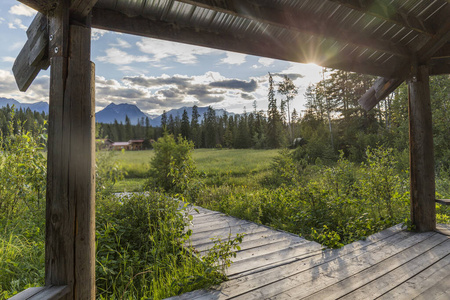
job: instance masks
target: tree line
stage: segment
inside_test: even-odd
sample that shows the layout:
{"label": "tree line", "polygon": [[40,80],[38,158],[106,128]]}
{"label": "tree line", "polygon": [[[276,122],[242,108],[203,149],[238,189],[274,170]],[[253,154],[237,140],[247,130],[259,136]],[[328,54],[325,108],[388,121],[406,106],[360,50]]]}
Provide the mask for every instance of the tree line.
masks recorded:
{"label": "tree line", "polygon": [[0,129],[2,134],[10,132],[8,128],[12,122],[12,126],[13,134],[15,135],[22,131],[30,132],[34,134],[40,133],[45,131],[46,123],[48,119],[48,114],[41,112],[33,111],[29,108],[25,109],[20,108],[16,110],[15,106],[10,106],[8,103],[6,106],[0,108]]}

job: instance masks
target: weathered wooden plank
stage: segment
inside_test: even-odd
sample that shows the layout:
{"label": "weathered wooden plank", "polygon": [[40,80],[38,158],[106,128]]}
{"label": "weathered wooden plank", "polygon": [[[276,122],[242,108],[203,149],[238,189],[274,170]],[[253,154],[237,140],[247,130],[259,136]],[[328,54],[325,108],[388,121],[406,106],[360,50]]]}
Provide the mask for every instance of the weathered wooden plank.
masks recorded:
{"label": "weathered wooden plank", "polygon": [[71,16],[79,20],[81,20],[85,18],[91,11],[93,7],[94,7],[98,0],[72,0],[71,6],[70,9]]}
{"label": "weathered wooden plank", "polygon": [[27,31],[28,38],[24,46],[21,50],[14,63],[12,70],[17,84],[20,91],[26,91],[41,69],[47,69],[49,65],[48,55],[47,57],[48,33],[46,19],[44,15],[38,13],[33,20],[32,23]]}
{"label": "weathered wooden plank", "polygon": [[436,232],[437,232],[444,235],[449,236],[450,236],[450,225],[448,224],[437,224],[436,227]]}
{"label": "weathered wooden plank", "polygon": [[431,26],[424,20],[413,16],[406,11],[401,8],[397,7],[393,7],[392,4],[388,4],[388,2],[378,0],[372,1],[346,0],[330,0],[343,5],[351,8],[382,19],[389,22],[397,24],[415,31],[419,33],[427,34],[431,36],[435,33]]}
{"label": "weathered wooden plank", "polygon": [[339,258],[349,257],[354,257],[372,249],[374,247],[379,247],[388,243],[395,243],[404,238],[411,235],[410,233],[401,232],[401,225],[397,225],[370,236],[365,240],[360,241],[347,245],[340,249],[336,250],[326,250],[320,255],[314,258],[300,261],[293,261],[288,264],[282,265],[278,267],[265,270],[249,275],[243,275],[233,279],[229,280],[213,290],[202,290],[196,291],[179,296],[173,299],[187,299],[191,300],[196,299],[206,299],[210,298],[219,299],[226,299],[237,296],[279,280],[299,273],[313,267],[322,265]]}
{"label": "weathered wooden plank", "polygon": [[65,296],[69,291],[68,286],[47,286],[45,287],[37,287],[29,288],[14,296],[9,299],[12,300],[38,300],[42,299],[51,300],[58,300]]}
{"label": "weathered wooden plank", "polygon": [[450,199],[436,199],[436,202],[443,205],[450,205]]}
{"label": "weathered wooden plank", "polygon": [[194,231],[193,236],[195,236],[201,233],[206,232],[213,232],[217,230],[229,228],[231,229],[234,228],[238,226],[245,226],[256,225],[254,224],[244,220],[237,221],[235,220],[229,220],[228,219],[229,223],[221,221],[222,222],[217,222],[202,224],[202,226],[189,226],[188,228]]}
{"label": "weathered wooden plank", "polygon": [[268,2],[258,4],[248,0],[234,0],[223,2],[208,0],[180,0],[183,2],[213,10],[222,12],[253,20],[260,22],[272,24],[286,29],[299,31],[305,33],[331,38],[345,43],[368,48],[399,56],[406,57],[410,56],[410,51],[406,47],[402,47],[387,40],[368,38],[366,35],[354,30],[348,30],[337,24],[331,20],[324,22],[309,13],[306,13],[301,9]]}
{"label": "weathered wooden plank", "polygon": [[306,262],[310,267],[304,271],[261,287],[254,291],[240,295],[237,299],[257,299],[273,297],[282,299],[291,298],[293,294],[283,293],[295,288],[300,293],[302,293],[303,297],[308,295],[320,288],[337,282],[345,278],[362,271],[377,263],[402,251],[435,234],[436,233],[423,233],[421,234],[414,234],[407,238],[395,243],[380,245],[371,251],[366,251],[359,255],[351,257],[343,257],[340,259],[334,259],[322,265],[312,267],[310,263]]}
{"label": "weathered wooden plank", "polygon": [[[403,268],[405,264],[422,255],[437,245],[444,243],[448,240],[443,235],[436,234],[428,239],[417,244],[364,270],[350,277],[345,278],[338,282],[331,285],[326,284],[322,290],[309,295],[304,299],[335,299],[346,295],[357,289],[362,287],[367,284],[382,277],[397,268]],[[320,288],[320,282],[315,281],[316,286],[315,287],[318,291]],[[298,292],[298,287],[288,292],[290,294]],[[347,271],[346,265],[342,267],[343,271]],[[372,298],[371,292],[366,295],[371,295]]]}
{"label": "weathered wooden plank", "polygon": [[57,300],[61,299],[65,296],[70,292],[70,288],[67,286],[49,286],[40,291],[36,294],[29,298],[27,299],[30,300],[39,300],[43,299],[50,300]]}
{"label": "weathered wooden plank", "polygon": [[92,18],[92,27],[108,30],[185,43],[260,56],[297,62],[306,63],[314,61],[325,67],[333,68],[385,77],[389,77],[405,62],[401,59],[392,61],[389,65],[380,66],[368,63],[355,56],[348,56],[344,55],[336,56],[327,55],[333,42],[329,41],[325,42],[319,39],[306,45],[302,36],[287,44],[274,42],[272,37],[264,35],[241,34],[237,36],[230,32],[216,32],[208,28],[195,27],[172,22],[154,21],[141,16],[129,17],[120,12],[94,7]]}
{"label": "weathered wooden plank", "polygon": [[[442,259],[434,264],[430,266],[423,271],[388,292],[384,294],[378,299],[382,300],[399,299],[412,299],[418,296],[423,292],[430,288],[438,282],[447,277],[450,276],[450,255],[448,255]],[[434,299],[433,297],[428,299]],[[448,252],[450,253],[450,248]]]}
{"label": "weathered wooden plank", "polygon": [[371,110],[374,107],[383,99],[395,90],[405,80],[401,79],[378,78],[374,84],[357,102],[367,111]]}
{"label": "weathered wooden plank", "polygon": [[10,298],[8,299],[11,300],[23,300],[28,299],[34,295],[38,293],[42,290],[46,288],[44,287],[31,287],[21,292]]}
{"label": "weathered wooden plank", "polygon": [[70,290],[65,299],[95,299],[95,283],[94,268],[95,264],[94,247],[94,185],[93,148],[94,108],[92,68],[90,60],[90,28],[73,25],[69,27],[69,11],[70,1],[60,1],[56,10],[50,14],[50,33],[53,37],[50,46],[51,65],[49,123],[47,195],[46,252],[46,285],[68,285]]}
{"label": "weathered wooden plank", "polygon": [[[243,243],[258,240],[269,234],[272,235],[273,231],[267,228],[261,227],[260,229],[250,233],[246,233],[243,238]],[[196,249],[200,249],[207,246],[211,245],[211,243],[214,244],[214,242],[212,242],[211,237],[205,237],[204,239],[196,240],[193,244],[191,241],[192,247],[193,245]]]}
{"label": "weathered wooden plank", "polygon": [[69,201],[75,202],[75,214],[74,225],[76,229],[74,233],[75,269],[74,268],[75,282],[83,284],[75,286],[75,294],[78,299],[95,299],[95,164],[95,145],[94,141],[95,135],[95,100],[93,95],[95,82],[93,76],[94,70],[90,60],[91,38],[91,32],[90,28],[80,26],[70,25],[70,52],[68,68],[68,76],[65,96],[69,97],[70,118],[66,121],[70,122],[70,142],[69,191]]}
{"label": "weathered wooden plank", "polygon": [[206,217],[201,220],[194,218],[192,221],[192,225],[189,226],[196,229],[195,231],[198,232],[202,231],[205,227],[221,224],[230,226],[242,224],[246,223],[250,223],[249,221],[236,219],[237,218],[223,217],[214,217],[206,218]]}
{"label": "weathered wooden plank", "polygon": [[[274,231],[270,231],[265,234],[260,234],[260,238],[252,240],[245,240],[245,236],[243,241],[240,245],[241,251],[243,251],[251,249],[281,241],[287,240],[293,243],[304,243],[308,242],[308,241],[299,237],[295,237],[281,232]],[[207,243],[209,244],[204,244],[196,247],[196,251],[197,250],[201,252],[205,251],[214,245],[214,243]]]}
{"label": "weathered wooden plank", "polygon": [[40,12],[45,14],[47,12],[54,9],[57,5],[58,0],[17,0],[20,2]]}
{"label": "weathered wooden plank", "polygon": [[434,263],[435,263],[444,257],[449,254],[450,246],[450,240],[446,239],[446,242],[440,244],[408,262],[402,266],[394,270],[345,296],[341,299],[360,299],[368,294],[372,299],[380,296],[391,289],[421,272]]}
{"label": "weathered wooden plank", "polygon": [[440,300],[449,299],[450,297],[450,275],[443,278],[438,282],[430,288],[419,295],[415,298],[413,299],[422,300],[427,300],[431,299],[436,300]]}
{"label": "weathered wooden plank", "polygon": [[251,233],[263,231],[265,230],[265,228],[257,225],[255,224],[243,224],[245,225],[240,225],[233,227],[227,228],[223,228],[218,230],[205,232],[201,232],[197,234],[193,234],[190,239],[192,243],[195,243],[200,240],[204,240],[205,238],[220,237],[228,237],[230,233],[234,235],[238,233]]}
{"label": "weathered wooden plank", "polygon": [[255,257],[252,257],[235,262],[227,269],[226,273],[230,276],[244,272],[250,272],[253,270],[262,268],[262,267],[270,265],[272,267],[279,263],[283,263],[286,259],[290,258],[294,258],[300,259],[315,254],[322,251],[322,246],[319,244],[311,242],[295,245],[293,245],[276,252],[269,253]]}
{"label": "weathered wooden plank", "polygon": [[248,249],[242,249],[236,253],[238,255],[233,259],[233,263],[236,263],[242,260],[245,260],[255,258],[259,256],[264,256],[268,254],[277,253],[286,249],[289,249],[298,245],[304,245],[308,244],[310,248],[309,242],[299,242],[288,239],[279,240],[271,243],[266,243],[262,245]]}
{"label": "weathered wooden plank", "polygon": [[434,165],[434,160],[431,107],[429,81],[428,66],[422,65],[417,67],[417,74],[414,80],[409,81],[409,117],[410,159],[411,219],[416,228],[419,232],[435,230],[436,226],[435,182]]}

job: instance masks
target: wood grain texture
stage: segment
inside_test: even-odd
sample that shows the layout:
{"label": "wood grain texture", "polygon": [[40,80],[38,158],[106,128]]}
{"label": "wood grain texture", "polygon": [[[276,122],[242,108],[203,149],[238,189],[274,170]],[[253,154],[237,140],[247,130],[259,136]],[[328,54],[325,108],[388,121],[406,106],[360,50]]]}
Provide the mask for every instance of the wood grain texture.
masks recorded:
{"label": "wood grain texture", "polygon": [[417,67],[417,74],[414,79],[410,81],[408,85],[409,97],[409,134],[410,156],[410,177],[411,219],[416,228],[419,232],[435,230],[436,226],[435,182],[434,165],[434,159],[431,106],[428,67],[423,65]]}
{"label": "wood grain texture", "polygon": [[94,250],[95,244],[94,183],[94,96],[93,67],[90,61],[90,28],[69,24],[69,9],[70,1],[61,1],[57,9],[50,17],[50,32],[55,34],[50,47],[58,47],[59,51],[51,54],[51,75],[49,123],[47,193],[46,254],[46,286],[59,285],[67,285],[70,291],[63,299],[95,299],[95,255]]}

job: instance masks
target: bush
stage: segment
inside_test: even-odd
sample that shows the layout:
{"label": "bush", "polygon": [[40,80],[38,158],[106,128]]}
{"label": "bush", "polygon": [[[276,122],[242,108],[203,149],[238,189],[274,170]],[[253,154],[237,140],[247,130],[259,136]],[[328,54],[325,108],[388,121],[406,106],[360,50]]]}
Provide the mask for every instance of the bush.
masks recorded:
{"label": "bush", "polygon": [[196,169],[192,158],[191,153],[194,148],[193,142],[187,140],[180,135],[177,140],[166,132],[163,137],[160,138],[153,144],[155,153],[151,161],[151,165],[148,184],[148,187],[155,188],[159,188],[169,192],[182,192],[185,190],[192,178],[196,177]]}
{"label": "bush", "polygon": [[147,194],[135,194],[119,198],[112,197],[99,199],[96,224],[96,241],[97,257],[96,272],[97,298],[102,299],[160,299],[216,284],[223,280],[224,276],[218,262],[229,263],[229,257],[233,256],[233,250],[238,248],[237,242],[243,239],[239,236],[228,241],[218,241],[211,253],[207,253],[205,260],[199,260],[193,256],[182,246],[191,233],[183,231],[188,221],[187,215],[188,211],[187,205],[181,206],[179,202],[161,193],[149,193]]}

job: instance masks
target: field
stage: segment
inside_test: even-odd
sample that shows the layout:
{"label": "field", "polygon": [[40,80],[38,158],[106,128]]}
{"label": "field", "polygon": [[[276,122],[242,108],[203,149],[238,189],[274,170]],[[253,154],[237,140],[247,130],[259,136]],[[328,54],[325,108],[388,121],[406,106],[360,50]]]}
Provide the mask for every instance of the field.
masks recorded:
{"label": "field", "polygon": [[[240,185],[254,187],[258,186],[258,182],[268,175],[273,159],[277,154],[279,150],[262,150],[240,149],[195,149],[192,156],[196,164],[197,169],[207,185],[220,185],[224,184],[235,185]],[[113,157],[114,161],[118,162],[126,173],[124,180],[118,181],[114,187],[115,192],[128,191],[126,192],[140,191],[143,187],[150,171],[150,161],[154,154],[154,150],[146,150],[144,151],[136,151],[114,152]],[[97,155],[107,155],[110,153],[101,152]]]}

